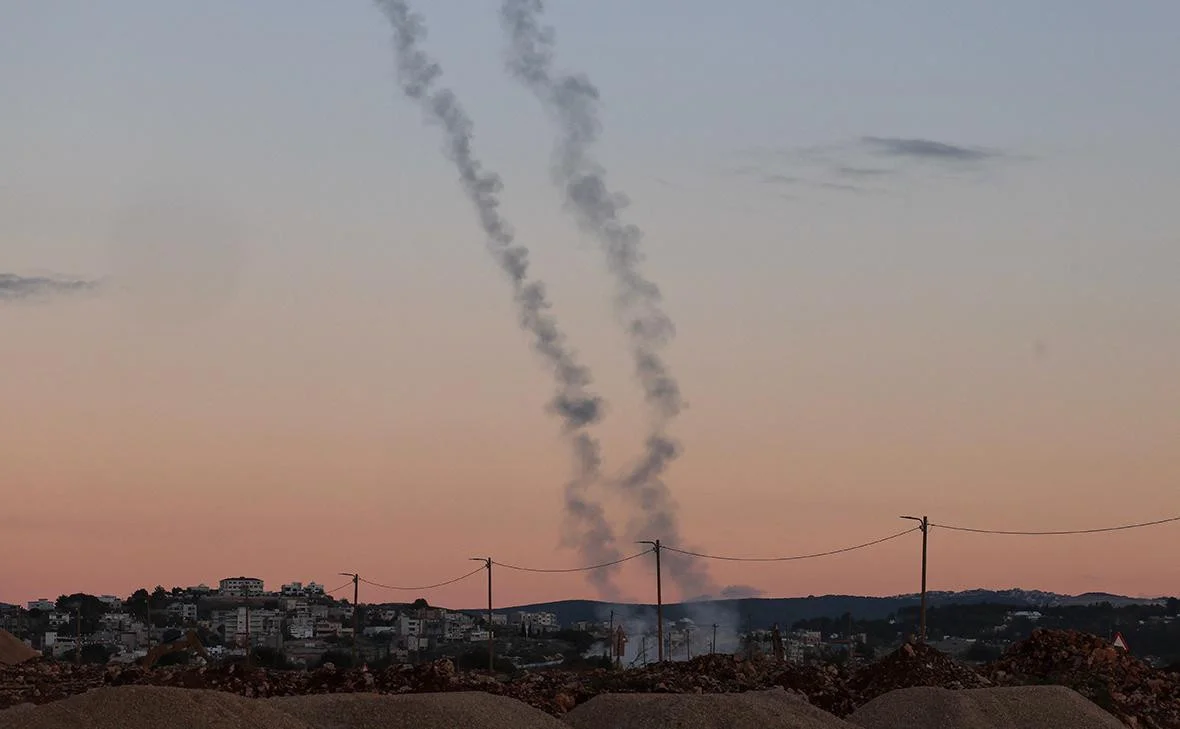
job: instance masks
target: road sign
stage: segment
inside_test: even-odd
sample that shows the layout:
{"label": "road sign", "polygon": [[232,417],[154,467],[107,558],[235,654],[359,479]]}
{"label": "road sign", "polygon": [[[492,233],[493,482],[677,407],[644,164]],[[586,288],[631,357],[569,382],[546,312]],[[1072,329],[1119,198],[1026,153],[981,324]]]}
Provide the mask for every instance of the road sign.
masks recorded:
{"label": "road sign", "polygon": [[1113,646],[1122,650],[1130,652],[1128,646],[1120,631],[1116,633],[1112,642]]}

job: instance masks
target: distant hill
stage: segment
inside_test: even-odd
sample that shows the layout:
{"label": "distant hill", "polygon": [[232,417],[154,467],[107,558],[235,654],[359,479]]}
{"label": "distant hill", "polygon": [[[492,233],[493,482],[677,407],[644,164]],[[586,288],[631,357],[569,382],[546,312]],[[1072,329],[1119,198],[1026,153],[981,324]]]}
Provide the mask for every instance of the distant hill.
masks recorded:
{"label": "distant hill", "polygon": [[[752,598],[664,604],[664,618],[670,621],[688,617],[698,622],[725,622],[740,628],[764,628],[776,623],[787,626],[799,620],[828,617],[836,619],[849,612],[856,619],[884,619],[907,607],[920,605],[920,595],[913,594],[887,597],[872,597],[841,595],[810,596],[799,598]],[[1150,599],[1095,593],[1072,596],[1040,591],[978,589],[959,592],[928,592],[928,605],[992,603],[1022,608],[1109,603],[1115,606],[1162,603],[1164,598]],[[617,616],[654,621],[656,610],[654,604],[627,604],[585,600],[568,600],[497,608],[496,612],[553,612],[561,624],[568,625],[576,622],[606,620],[613,608]]]}

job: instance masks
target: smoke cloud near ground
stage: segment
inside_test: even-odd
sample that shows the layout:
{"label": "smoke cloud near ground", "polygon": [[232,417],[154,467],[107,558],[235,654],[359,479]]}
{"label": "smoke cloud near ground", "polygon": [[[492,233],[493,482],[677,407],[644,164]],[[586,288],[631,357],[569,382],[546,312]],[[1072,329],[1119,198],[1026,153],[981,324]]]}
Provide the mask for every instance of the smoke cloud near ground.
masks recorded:
{"label": "smoke cloud near ground", "polygon": [[[499,212],[501,181],[496,174],[484,170],[472,151],[473,124],[451,90],[437,88],[442,68],[417,46],[427,33],[421,19],[402,0],[375,0],[378,7],[392,24],[399,77],[403,93],[420,106],[430,123],[443,129],[445,154],[454,164],[464,191],[476,209],[489,251],[511,282],[521,326],[531,335],[534,349],[540,353],[553,372],[558,388],[548,408],[562,420],[564,432],[574,452],[574,475],[566,485],[564,495],[567,520],[565,542],[577,548],[585,559],[598,564],[621,558],[614,542],[614,534],[601,505],[591,500],[587,489],[599,479],[601,458],[599,442],[585,430],[602,417],[603,401],[588,391],[591,380],[588,370],[577,362],[551,313],[543,283],[528,280],[528,249],[515,242],[513,231]],[[592,570],[587,574],[600,593],[609,598],[617,595],[612,570]]]}
{"label": "smoke cloud near ground", "polygon": [[[665,660],[679,661],[709,653],[713,648],[714,634],[716,642],[715,652],[733,654],[739,649],[742,630],[740,610],[732,603],[703,602],[680,605],[687,620],[671,620],[666,606],[664,627],[665,641]],[[612,620],[615,627],[621,627],[627,639],[621,659],[622,666],[636,666],[656,662],[658,658],[658,625],[657,612],[655,606],[618,605],[604,605],[596,612],[596,620],[606,624]],[[587,655],[601,655],[605,647],[595,646]]]}
{"label": "smoke cloud near ground", "polygon": [[[509,39],[508,70],[541,100],[560,128],[553,170],[555,181],[563,190],[566,206],[582,229],[595,237],[605,252],[609,270],[616,283],[615,304],[624,320],[636,374],[641,383],[653,418],[642,456],[617,484],[639,506],[644,517],[631,528],[636,538],[657,538],[683,547],[673,498],[663,479],[669,464],[679,455],[679,448],[666,431],[683,406],[680,390],[660,352],[674,334],[672,322],[662,309],[660,289],[640,272],[642,230],[622,221],[621,215],[628,202],[625,196],[608,190],[604,169],[589,154],[602,129],[597,110],[599,91],[584,75],[555,75],[553,71],[554,32],[538,22],[544,6],[541,0],[503,0],[500,19]],[[669,555],[666,572],[686,596],[716,591],[701,563],[683,555]]]}

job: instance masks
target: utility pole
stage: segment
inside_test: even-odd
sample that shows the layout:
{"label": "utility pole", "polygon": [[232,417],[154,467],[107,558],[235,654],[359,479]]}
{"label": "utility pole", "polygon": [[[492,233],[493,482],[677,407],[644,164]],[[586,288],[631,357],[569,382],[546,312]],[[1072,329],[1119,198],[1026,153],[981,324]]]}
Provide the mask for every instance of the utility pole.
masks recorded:
{"label": "utility pole", "polygon": [[81,656],[80,652],[81,648],[81,606],[77,605],[75,608],[76,628],[75,641],[75,664],[80,666]]}
{"label": "utility pole", "polygon": [[716,638],[718,625],[715,622],[712,626],[713,632],[711,647],[710,652],[712,654],[716,652]]}
{"label": "utility pole", "polygon": [[246,644],[245,648],[246,652],[246,667],[250,669],[252,661],[252,649],[250,615],[250,607],[249,598],[246,598],[245,611],[245,628]]}
{"label": "utility pole", "polygon": [[470,558],[470,560],[484,562],[487,572],[488,615],[487,619],[488,625],[488,666],[489,674],[494,674],[494,651],[493,614],[492,568],[493,561],[490,557],[478,558]]}
{"label": "utility pole", "polygon": [[927,636],[927,562],[929,526],[928,517],[924,515],[920,518],[912,516],[904,516],[900,518],[919,522],[922,535],[921,582],[920,621],[919,634],[919,641],[925,644]]}
{"label": "utility pole", "polygon": [[616,638],[614,630],[614,611],[613,608],[610,612],[610,619],[608,635],[609,636],[608,640],[610,648],[609,656],[613,665],[616,654]]}
{"label": "utility pole", "polygon": [[343,573],[342,571],[341,576],[348,576],[352,578],[354,589],[354,596],[352,604],[353,616],[353,637],[351,655],[351,662],[354,669],[357,665],[357,653],[359,633],[359,612],[358,608],[359,590],[359,574],[355,573]]}
{"label": "utility pole", "polygon": [[658,662],[664,661],[664,654],[662,600],[662,587],[660,563],[660,554],[661,550],[660,539],[652,541],[640,541],[639,543],[652,545],[655,555],[657,590],[657,627],[658,639],[657,643],[658,651]]}

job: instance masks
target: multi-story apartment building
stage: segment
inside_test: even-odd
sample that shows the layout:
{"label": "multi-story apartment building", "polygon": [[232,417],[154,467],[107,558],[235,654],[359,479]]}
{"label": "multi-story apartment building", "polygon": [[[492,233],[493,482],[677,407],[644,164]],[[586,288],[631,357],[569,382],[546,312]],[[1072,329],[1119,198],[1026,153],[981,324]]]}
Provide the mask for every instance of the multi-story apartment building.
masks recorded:
{"label": "multi-story apartment building", "polygon": [[219,593],[224,596],[241,597],[252,597],[264,595],[264,585],[263,580],[257,578],[245,577],[235,577],[220,580],[219,587]]}

